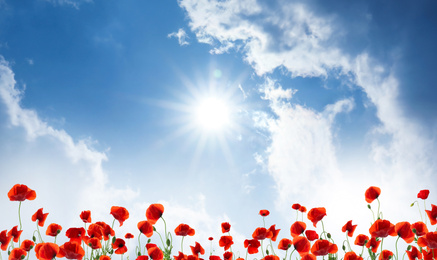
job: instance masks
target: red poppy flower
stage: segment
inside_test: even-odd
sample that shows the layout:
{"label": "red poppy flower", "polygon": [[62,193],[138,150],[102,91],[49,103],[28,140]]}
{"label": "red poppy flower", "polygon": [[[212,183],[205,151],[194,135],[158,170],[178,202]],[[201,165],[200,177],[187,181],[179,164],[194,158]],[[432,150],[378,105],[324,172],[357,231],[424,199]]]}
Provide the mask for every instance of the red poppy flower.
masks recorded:
{"label": "red poppy flower", "polygon": [[307,254],[303,254],[301,257],[301,260],[316,260],[317,258],[316,256],[310,253],[305,253]]}
{"label": "red poppy flower", "polygon": [[305,233],[305,235],[309,241],[313,241],[319,238],[319,236],[316,231],[312,230],[306,230]]}
{"label": "red poppy flower", "polygon": [[297,203],[292,205],[292,209],[297,210],[299,210],[301,206],[301,205]]}
{"label": "red poppy flower", "polygon": [[424,200],[428,198],[430,191],[428,190],[422,190],[417,194],[417,198],[423,199]]}
{"label": "red poppy flower", "polygon": [[177,260],[187,260],[187,256],[181,252],[179,250],[179,252],[178,256],[174,256],[174,259]]}
{"label": "red poppy flower", "polygon": [[22,232],[23,232],[22,230],[18,231],[18,226],[14,226],[8,233],[8,236],[12,236],[14,242],[17,243],[19,241],[19,237],[20,237]]}
{"label": "red poppy flower", "polygon": [[352,237],[355,230],[357,226],[358,225],[352,225],[352,220],[348,221],[342,228],[342,232],[347,232],[347,235],[350,237]]}
{"label": "red poppy flower", "polygon": [[309,252],[310,250],[311,245],[309,241],[305,237],[301,236],[298,236],[293,238],[293,245],[296,251],[301,255],[302,255]]}
{"label": "red poppy flower", "polygon": [[95,223],[92,223],[88,228],[87,233],[90,237],[91,238],[95,237],[99,240],[102,240],[103,236],[103,227]]}
{"label": "red poppy flower", "polygon": [[109,225],[104,222],[100,221],[101,222],[97,222],[94,224],[100,225],[102,228],[103,239],[106,241],[109,240],[109,236],[115,236],[115,231]]}
{"label": "red poppy flower", "polygon": [[149,257],[153,260],[162,260],[164,256],[162,251],[156,246],[154,247],[148,248],[148,253]]}
{"label": "red poppy flower", "polygon": [[208,240],[212,241],[213,239],[213,237],[209,237]]}
{"label": "red poppy flower", "polygon": [[312,222],[314,227],[316,227],[316,225],[318,222],[318,221],[322,220],[325,215],[326,217],[326,210],[324,207],[321,207],[317,208],[313,208],[309,211],[307,215],[308,219]]}
{"label": "red poppy flower", "polygon": [[37,210],[37,212],[32,215],[32,222],[39,221],[37,222],[40,227],[43,227],[46,219],[49,213],[43,213],[43,208],[41,208]]}
{"label": "red poppy flower", "polygon": [[69,228],[66,232],[66,236],[70,239],[70,243],[71,242],[79,243],[80,244],[82,240],[86,233],[85,229],[81,227],[82,228]]}
{"label": "red poppy flower", "polygon": [[368,188],[365,193],[365,199],[367,203],[371,203],[374,200],[378,198],[381,192],[381,189],[377,187],[373,186],[372,186]]}
{"label": "red poppy flower", "polygon": [[368,236],[363,234],[359,234],[356,238],[354,244],[359,246],[363,246],[369,241],[369,237]]}
{"label": "red poppy flower", "polygon": [[233,253],[228,251],[223,254],[223,259],[226,260],[232,260],[233,254]]}
{"label": "red poppy flower", "polygon": [[9,196],[10,201],[23,201],[27,199],[28,200],[34,200],[36,197],[36,192],[25,185],[21,184],[15,184],[8,193],[8,198]]}
{"label": "red poppy flower", "polygon": [[304,232],[306,228],[306,224],[305,223],[300,221],[296,221],[291,225],[290,230],[291,235],[293,238],[300,235]]}
{"label": "red poppy flower", "polygon": [[290,239],[284,238],[280,240],[278,245],[278,249],[284,250],[288,250],[291,246],[292,245],[292,241]]}
{"label": "red poppy flower", "polygon": [[116,240],[112,244],[112,248],[115,249],[114,253],[117,254],[125,254],[123,253],[127,252],[127,248],[124,240],[120,238],[116,238]]}
{"label": "red poppy flower", "polygon": [[377,259],[382,260],[390,260],[393,255],[393,252],[392,252],[388,250],[383,250],[379,256],[379,258]]}
{"label": "red poppy flower", "polygon": [[27,254],[28,253],[24,250],[20,248],[14,248],[10,253],[8,259],[9,260],[20,260],[24,259]]}
{"label": "red poppy flower", "polygon": [[407,255],[409,259],[410,260],[416,260],[416,258],[418,259],[422,259],[422,255],[420,251],[414,246],[412,246],[411,249],[411,251],[406,250]]}
{"label": "red poppy flower", "polygon": [[35,243],[32,241],[27,239],[25,240],[21,243],[21,244],[20,248],[28,252],[29,251],[34,247]]}
{"label": "red poppy flower", "polygon": [[163,214],[164,210],[164,208],[162,204],[155,203],[157,204],[151,204],[146,211],[146,217],[147,219],[152,225],[156,223]]}
{"label": "red poppy flower", "polygon": [[268,216],[270,213],[269,211],[264,209],[265,210],[260,210],[259,214],[264,217]]}
{"label": "red poppy flower", "polygon": [[386,220],[378,219],[372,225],[369,230],[369,232],[372,237],[379,237],[384,238],[388,236],[388,235],[392,236],[396,236],[395,227],[395,225],[391,224],[390,221]]}
{"label": "red poppy flower", "polygon": [[111,209],[110,214],[112,214],[115,219],[119,221],[121,227],[123,225],[124,221],[128,219],[129,217],[129,213],[127,209],[123,207],[116,206],[112,206]]}
{"label": "red poppy flower", "polygon": [[426,246],[431,249],[436,249],[437,247],[437,231],[433,232],[428,232],[425,236],[419,237],[417,243],[420,247],[424,247]]}
{"label": "red poppy flower", "polygon": [[416,235],[420,237],[421,236],[422,236],[429,232],[428,231],[427,226],[422,221],[418,221],[418,222],[412,224],[411,227],[411,228]]}
{"label": "red poppy flower", "polygon": [[130,239],[134,238],[134,235],[130,233],[126,233],[125,236],[126,239]]}
{"label": "red poppy flower", "polygon": [[188,255],[187,258],[187,260],[199,260],[202,258],[197,257],[199,256],[193,255]]}
{"label": "red poppy flower", "polygon": [[46,235],[55,237],[56,236],[61,232],[62,228],[60,225],[53,223],[48,226],[46,231]]}
{"label": "red poppy flower", "polygon": [[[99,260],[111,260],[111,258],[109,256],[105,255],[101,255],[99,258]],[[137,259],[137,260],[141,260],[139,259],[144,260],[142,259],[144,258],[140,258],[140,255]],[[147,259],[143,259],[145,260],[147,260]]]}
{"label": "red poppy flower", "polygon": [[422,255],[424,260],[435,260],[435,256],[437,255],[437,249],[430,249],[426,250],[425,248],[422,248]]}
{"label": "red poppy flower", "polygon": [[431,203],[432,209],[430,210],[425,210],[430,220],[431,224],[431,225],[435,225],[437,222],[437,206],[436,206],[432,204]]}
{"label": "red poppy flower", "polygon": [[149,222],[151,221],[145,220],[147,221],[140,221],[137,225],[137,226],[141,233],[143,233],[147,237],[151,237],[153,234],[153,225]]}
{"label": "red poppy flower", "polygon": [[274,255],[268,255],[266,256],[260,260],[280,260],[280,258],[278,256]]}
{"label": "red poppy flower", "polygon": [[190,246],[193,256],[194,255],[198,256],[199,254],[199,252],[202,256],[205,252],[204,248],[197,242],[195,242],[195,246]]}
{"label": "red poppy flower", "polygon": [[193,236],[195,234],[195,230],[188,225],[186,224],[180,224],[175,230],[175,234],[179,236],[188,236],[186,235]]}
{"label": "red poppy flower", "polygon": [[68,259],[81,259],[84,257],[85,253],[84,249],[82,248],[80,244],[69,242],[67,242],[60,246],[58,255],[57,256],[63,258],[61,257],[65,257]]}
{"label": "red poppy flower", "polygon": [[228,222],[224,222],[221,224],[222,232],[223,233],[225,233],[230,231],[231,226]]}
{"label": "red poppy flower", "polygon": [[249,254],[254,254],[259,252],[258,249],[260,246],[261,245],[259,241],[255,239],[251,239],[251,240],[246,239],[244,242],[244,247],[247,248],[248,255]]}
{"label": "red poppy flower", "polygon": [[0,238],[1,250],[6,251],[9,244],[12,239],[12,236],[7,235],[7,230],[3,230],[5,231],[0,232]]}
{"label": "red poppy flower", "polygon": [[299,209],[299,211],[303,213],[307,212],[307,210],[305,206],[301,206]]}
{"label": "red poppy flower", "polygon": [[233,244],[234,244],[232,236],[222,236],[219,241],[219,245],[220,247],[224,247],[224,250],[228,250],[231,246]]}
{"label": "red poppy flower", "polygon": [[366,243],[366,247],[370,249],[374,253],[376,253],[381,242],[380,239],[378,242],[375,237],[371,237],[369,241]]}
{"label": "red poppy flower", "polygon": [[311,248],[311,253],[317,256],[322,256],[324,255],[337,253],[338,249],[337,245],[332,243],[327,240],[317,240],[313,245]]}
{"label": "red poppy flower", "polygon": [[221,260],[221,258],[220,257],[215,255],[211,255],[209,258],[209,260]]}
{"label": "red poppy flower", "polygon": [[56,257],[59,252],[59,246],[53,243],[40,243],[35,246],[35,250],[36,256],[39,260],[51,260],[55,257]]}
{"label": "red poppy flower", "polygon": [[362,260],[364,259],[360,256],[356,255],[356,253],[352,251],[353,252],[348,252],[344,255],[344,259],[342,260]]}
{"label": "red poppy flower", "polygon": [[279,233],[281,229],[276,229],[274,224],[273,226],[272,224],[268,230],[268,232],[271,232],[272,234],[271,240],[275,242]]}
{"label": "red poppy flower", "polygon": [[88,211],[82,211],[80,215],[81,220],[85,223],[90,223],[92,222],[91,217],[91,211],[87,210]]}
{"label": "red poppy flower", "polygon": [[252,235],[253,238],[259,240],[263,240],[267,238],[271,238],[273,237],[273,233],[265,228],[261,227],[258,227],[254,232]]}
{"label": "red poppy flower", "polygon": [[400,222],[395,225],[395,231],[399,237],[401,237],[405,242],[409,244],[409,243],[413,242],[414,238],[414,234],[411,228],[411,226],[409,222]]}
{"label": "red poppy flower", "polygon": [[100,241],[97,237],[90,238],[86,237],[87,238],[84,238],[85,243],[91,248],[95,250],[95,249],[99,249],[102,248],[102,245]]}

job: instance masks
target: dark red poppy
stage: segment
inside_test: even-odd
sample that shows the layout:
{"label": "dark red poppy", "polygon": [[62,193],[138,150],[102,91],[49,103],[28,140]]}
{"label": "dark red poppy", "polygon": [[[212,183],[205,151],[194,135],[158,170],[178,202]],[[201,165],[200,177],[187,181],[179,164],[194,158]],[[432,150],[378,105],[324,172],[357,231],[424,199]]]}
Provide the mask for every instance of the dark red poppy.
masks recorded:
{"label": "dark red poppy", "polygon": [[6,251],[9,244],[12,239],[12,236],[7,235],[7,230],[3,230],[5,231],[0,232],[0,240],[1,250]]}
{"label": "dark red poppy", "polygon": [[219,245],[220,247],[224,247],[224,250],[228,250],[231,246],[233,244],[234,244],[232,236],[222,236],[219,241]]}
{"label": "dark red poppy", "polygon": [[35,243],[32,241],[27,239],[25,240],[21,243],[21,244],[20,248],[28,252],[29,251],[34,247]]}
{"label": "dark red poppy", "polygon": [[127,252],[127,248],[124,240],[120,238],[116,238],[116,240],[112,244],[112,248],[115,249],[114,253],[117,254],[125,254],[123,253]]}
{"label": "dark red poppy", "polygon": [[223,259],[226,260],[232,260],[233,254],[232,252],[228,251],[223,254]]}
{"label": "dark red poppy", "polygon": [[85,229],[81,227],[82,228],[70,228],[66,231],[66,235],[70,240],[70,242],[81,243],[86,233]]}
{"label": "dark red poppy", "polygon": [[186,255],[179,251],[179,253],[176,257],[175,255],[174,258],[176,260],[187,260],[187,255]]}
{"label": "dark red poppy", "polygon": [[151,237],[153,234],[153,225],[149,222],[151,221],[145,220],[147,221],[140,221],[137,225],[137,226],[141,233],[142,233],[147,237]]}
{"label": "dark red poppy", "polygon": [[290,239],[284,238],[280,240],[278,245],[278,249],[284,250],[288,250],[291,246],[292,245],[292,241]]}
{"label": "dark red poppy", "polygon": [[213,239],[213,237],[209,237],[208,240],[212,241]]}
{"label": "dark red poppy", "polygon": [[128,219],[129,217],[129,213],[127,209],[123,207],[116,206],[112,206],[111,209],[110,214],[113,215],[114,218],[119,221],[121,227],[123,225],[124,221]]}
{"label": "dark red poppy", "polygon": [[269,215],[270,213],[268,210],[264,209],[265,210],[260,210],[259,214],[264,217]]}
{"label": "dark red poppy", "polygon": [[425,248],[422,248],[422,255],[424,260],[435,260],[435,256],[437,255],[437,249],[430,249],[426,250]]}
{"label": "dark red poppy", "polygon": [[8,259],[9,260],[20,260],[24,259],[27,254],[28,253],[24,250],[20,248],[14,248],[10,253]]}
{"label": "dark red poppy", "polygon": [[203,255],[205,252],[204,248],[197,242],[195,242],[195,246],[190,246],[193,256],[194,255],[198,256],[199,254]]}
{"label": "dark red poppy", "polygon": [[310,250],[311,245],[307,238],[306,238],[302,236],[298,236],[293,238],[293,245],[296,251],[301,255],[308,253]]}
{"label": "dark red poppy", "polygon": [[348,221],[342,228],[342,232],[347,232],[347,235],[350,237],[352,237],[355,230],[357,226],[358,225],[352,225],[352,220]]}
{"label": "dark red poppy", "polygon": [[268,229],[269,230],[267,231],[272,233],[272,237],[270,239],[275,242],[279,233],[281,229],[277,229],[276,230],[275,225],[273,225]]}
{"label": "dark red poppy", "polygon": [[41,227],[43,227],[47,217],[49,213],[43,213],[43,208],[39,208],[32,216],[32,220],[33,222],[38,221],[37,224]]}
{"label": "dark red poppy", "polygon": [[357,255],[355,252],[351,251],[352,252],[348,252],[344,255],[344,259],[342,260],[363,260],[363,258],[362,257]]}
{"label": "dark red poppy", "polygon": [[408,222],[400,222],[395,225],[395,231],[399,237],[401,237],[405,242],[409,244],[409,243],[413,242],[414,238],[414,234],[411,228],[411,224]]}
{"label": "dark red poppy", "polygon": [[307,215],[308,219],[312,222],[314,227],[316,227],[316,225],[319,221],[323,219],[324,216],[326,216],[326,210],[324,207],[320,207],[318,208],[313,208],[309,211]]}
{"label": "dark red poppy", "polygon": [[427,226],[422,221],[418,221],[418,222],[412,224],[411,227],[411,228],[416,235],[420,237],[421,236],[422,236],[429,232],[428,231]]}
{"label": "dark red poppy", "polygon": [[301,260],[316,260],[317,258],[316,256],[310,253],[305,253],[307,254],[303,254],[301,257]]}
{"label": "dark red poppy", "polygon": [[317,240],[313,245],[311,248],[311,253],[317,256],[322,256],[324,255],[337,253],[338,249],[337,245],[332,243],[327,240]]}
{"label": "dark red poppy", "polygon": [[59,246],[53,243],[40,243],[35,246],[35,250],[36,256],[39,260],[51,260],[55,257],[56,257],[59,252]]}
{"label": "dark red poppy", "polygon": [[101,222],[97,222],[94,224],[100,225],[102,228],[103,238],[105,241],[109,240],[110,235],[111,236],[115,236],[115,231],[109,225],[104,222],[100,221]]}
{"label": "dark red poppy", "polygon": [[378,259],[381,260],[390,260],[392,258],[393,254],[394,253],[388,250],[383,250],[380,254]]}
{"label": "dark red poppy", "polygon": [[396,236],[395,227],[395,225],[391,223],[387,220],[377,219],[372,225],[369,230],[370,235],[373,237],[379,237],[384,238],[390,235],[391,236]]}
{"label": "dark red poppy", "polygon": [[356,238],[354,244],[360,246],[364,246],[369,241],[369,237],[368,236],[363,234],[359,234]]}
{"label": "dark red poppy", "polygon": [[88,211],[82,211],[80,215],[81,220],[85,223],[90,223],[92,222],[91,217],[91,211],[87,210]]}
{"label": "dark red poppy", "polygon": [[8,233],[8,236],[12,236],[14,242],[17,243],[19,241],[19,237],[20,237],[22,232],[23,232],[22,230],[18,231],[18,226],[14,226]]}
{"label": "dark red poppy", "polygon": [[430,191],[428,190],[422,190],[417,194],[417,198],[423,199],[424,200],[428,198]]}
{"label": "dark red poppy", "polygon": [[151,204],[146,211],[146,217],[149,222],[153,225],[160,219],[163,214],[164,210],[164,208],[162,204],[161,204],[155,203],[157,204]]}
{"label": "dark red poppy", "polygon": [[102,245],[99,239],[96,237],[91,238],[85,237],[84,240],[85,243],[91,248],[95,250],[95,249],[99,249],[102,248]]}
{"label": "dark red poppy", "polygon": [[292,209],[297,210],[299,210],[301,206],[300,204],[296,203],[292,205]]}
{"label": "dark red poppy", "polygon": [[260,260],[280,260],[280,258],[278,256],[274,255],[266,255],[265,257]]}
{"label": "dark red poppy", "polygon": [[69,242],[67,242],[60,246],[58,255],[57,256],[63,258],[61,257],[65,257],[68,259],[81,259],[84,257],[85,253],[84,249],[82,248],[80,244]]}
{"label": "dark red poppy", "polygon": [[260,243],[259,241],[255,239],[251,239],[251,240],[246,239],[244,242],[244,247],[248,249],[247,250],[248,254],[254,254],[259,252],[258,248],[259,248],[261,244]]}
{"label": "dark red poppy", "polygon": [[372,186],[368,188],[365,193],[365,199],[367,203],[371,203],[374,200],[378,198],[381,192],[381,189],[377,187],[373,186]]}
{"label": "dark red poppy", "polygon": [[221,225],[222,233],[224,233],[229,232],[231,227],[230,223],[226,222],[223,222]]}
{"label": "dark red poppy", "polygon": [[305,223],[300,221],[296,221],[291,225],[290,230],[291,235],[293,238],[300,235],[304,232],[306,228],[306,224]]}
{"label": "dark red poppy", "polygon": [[436,206],[432,204],[431,205],[431,210],[425,210],[430,220],[431,224],[432,225],[433,225],[437,224],[437,206]]}
{"label": "dark red poppy", "polygon": [[305,206],[301,206],[299,209],[299,211],[303,213],[307,212],[307,210]]}
{"label": "dark red poppy", "polygon": [[273,233],[270,231],[263,227],[259,227],[253,232],[252,237],[255,239],[259,240],[263,240],[267,238],[271,238],[273,237]]}
{"label": "dark red poppy", "polygon": [[28,200],[34,200],[36,197],[36,192],[25,185],[23,184],[15,184],[8,193],[8,198],[9,196],[10,201],[23,201],[27,199]]}
{"label": "dark red poppy", "polygon": [[193,236],[195,234],[195,230],[188,225],[186,224],[180,224],[175,230],[175,234],[179,236]]}
{"label": "dark red poppy", "polygon": [[319,238],[319,236],[316,231],[312,230],[306,230],[305,233],[305,235],[309,241],[313,241]]}
{"label": "dark red poppy", "polygon": [[437,247],[437,231],[433,232],[428,232],[425,236],[419,237],[417,243],[420,247],[424,247],[426,246],[431,249],[436,249]]}
{"label": "dark red poppy", "polygon": [[409,259],[410,260],[422,259],[422,255],[420,251],[414,246],[412,246],[410,251],[406,250],[407,255]]}
{"label": "dark red poppy", "polygon": [[202,258],[197,257],[199,256],[193,255],[188,255],[187,258],[187,260],[199,260]]}
{"label": "dark red poppy", "polygon": [[46,234],[46,235],[55,237],[56,236],[60,233],[62,229],[61,225],[55,224],[56,223],[52,223],[47,227]]}
{"label": "dark red poppy", "polygon": [[103,236],[103,227],[95,223],[92,223],[88,228],[87,233],[90,238],[96,237],[98,240],[102,240]]}
{"label": "dark red poppy", "polygon": [[125,236],[126,239],[130,239],[134,238],[134,235],[130,233],[126,233]]}
{"label": "dark red poppy", "polygon": [[211,255],[209,258],[209,260],[221,260],[221,258],[220,257],[215,255]]}
{"label": "dark red poppy", "polygon": [[152,247],[148,249],[148,253],[149,257],[153,260],[162,260],[164,256],[163,252],[156,246],[154,247]]}
{"label": "dark red poppy", "polygon": [[147,243],[146,246],[147,251],[148,250],[154,247],[157,247],[157,245],[152,243]]}
{"label": "dark red poppy", "polygon": [[366,247],[372,251],[374,253],[376,253],[381,242],[380,239],[378,242],[375,237],[371,237],[369,241],[366,243]]}

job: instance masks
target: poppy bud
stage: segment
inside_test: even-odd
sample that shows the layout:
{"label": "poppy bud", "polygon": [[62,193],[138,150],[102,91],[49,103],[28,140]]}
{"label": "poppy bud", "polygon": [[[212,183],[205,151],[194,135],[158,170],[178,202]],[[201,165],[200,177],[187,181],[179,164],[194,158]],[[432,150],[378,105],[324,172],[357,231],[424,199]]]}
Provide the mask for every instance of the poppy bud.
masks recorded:
{"label": "poppy bud", "polygon": [[112,248],[111,251],[108,253],[113,254],[114,250]]}
{"label": "poppy bud", "polygon": [[331,234],[329,233],[327,233],[327,237],[330,239],[331,238]]}
{"label": "poppy bud", "polygon": [[61,231],[59,228],[57,231],[57,233],[58,235]]}
{"label": "poppy bud", "polygon": [[32,239],[35,243],[36,241],[36,237],[34,236],[33,235]]}
{"label": "poppy bud", "polygon": [[24,259],[26,257],[23,255],[21,255],[21,259]]}
{"label": "poppy bud", "polygon": [[[415,228],[413,228],[412,231],[415,235],[416,233],[417,232]],[[409,250],[409,249],[408,248],[408,250]]]}
{"label": "poppy bud", "polygon": [[115,235],[112,240],[113,245],[114,244],[116,240],[116,239]]}
{"label": "poppy bud", "polygon": [[153,225],[153,231],[157,232],[156,231],[156,229]]}
{"label": "poppy bud", "polygon": [[344,244],[342,247],[343,251],[346,251],[346,248]]}
{"label": "poppy bud", "polygon": [[269,255],[269,252],[267,248],[266,251],[266,255]]}
{"label": "poppy bud", "polygon": [[138,252],[138,256],[141,256],[141,252]]}
{"label": "poppy bud", "polygon": [[166,242],[167,246],[170,246],[171,243],[169,239],[168,238]]}
{"label": "poppy bud", "polygon": [[11,251],[9,249],[8,254],[9,256],[11,252]]}
{"label": "poppy bud", "polygon": [[369,203],[367,206],[370,210],[371,208],[370,204]]}
{"label": "poppy bud", "polygon": [[411,207],[413,207],[415,203],[414,201],[410,206]]}
{"label": "poppy bud", "polygon": [[407,249],[408,251],[411,250],[412,246],[410,245],[408,245]]}
{"label": "poppy bud", "polygon": [[151,241],[150,237],[147,241],[147,243],[148,245]]}

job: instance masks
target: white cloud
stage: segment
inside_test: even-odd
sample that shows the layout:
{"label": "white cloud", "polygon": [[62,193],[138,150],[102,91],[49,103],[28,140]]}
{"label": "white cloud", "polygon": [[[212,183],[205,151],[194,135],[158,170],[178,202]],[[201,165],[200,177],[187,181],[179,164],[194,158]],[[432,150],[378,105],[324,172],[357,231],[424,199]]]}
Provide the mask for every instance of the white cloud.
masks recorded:
{"label": "white cloud", "polygon": [[51,3],[55,5],[66,6],[70,6],[76,9],[79,9],[80,5],[84,3],[91,3],[94,1],[92,0],[46,0],[46,1]]}
{"label": "white cloud", "polygon": [[185,45],[189,45],[189,42],[186,40],[189,38],[185,31],[181,28],[176,32],[175,32],[168,34],[169,39],[170,38],[174,37],[178,39],[178,41],[181,46]]}

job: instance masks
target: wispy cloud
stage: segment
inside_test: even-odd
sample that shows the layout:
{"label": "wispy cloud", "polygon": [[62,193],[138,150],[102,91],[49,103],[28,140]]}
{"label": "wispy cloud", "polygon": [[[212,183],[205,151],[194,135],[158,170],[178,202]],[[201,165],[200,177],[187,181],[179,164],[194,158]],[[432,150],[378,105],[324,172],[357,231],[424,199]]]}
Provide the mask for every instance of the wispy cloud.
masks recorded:
{"label": "wispy cloud", "polygon": [[68,6],[72,7],[76,9],[79,9],[80,5],[84,4],[85,3],[91,3],[94,1],[92,0],[44,0],[51,3],[55,5],[64,6]]}
{"label": "wispy cloud", "polygon": [[189,38],[187,34],[184,29],[180,28],[177,32],[175,32],[168,34],[168,37],[171,38],[173,37],[178,39],[179,45],[183,46],[185,45],[189,45],[189,42],[186,40]]}

